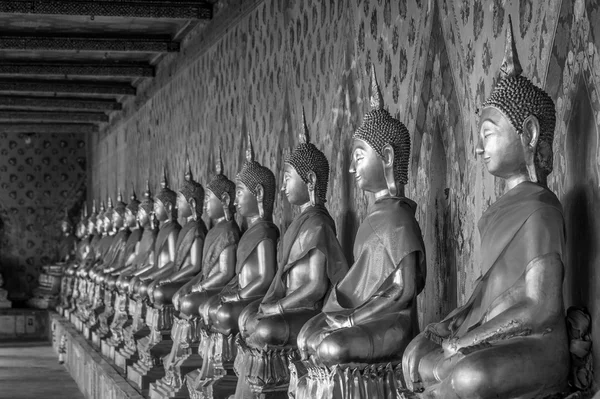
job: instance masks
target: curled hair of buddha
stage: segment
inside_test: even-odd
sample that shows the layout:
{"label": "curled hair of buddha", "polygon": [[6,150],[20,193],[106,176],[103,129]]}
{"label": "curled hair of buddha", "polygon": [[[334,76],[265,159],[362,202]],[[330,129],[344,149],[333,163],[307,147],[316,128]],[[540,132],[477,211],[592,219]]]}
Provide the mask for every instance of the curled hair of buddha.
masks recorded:
{"label": "curled hair of buddha", "polygon": [[221,199],[224,193],[227,193],[231,199],[230,204],[230,211],[235,211],[235,207],[233,205],[233,199],[235,196],[235,183],[228,179],[223,173],[224,168],[223,165],[221,149],[219,148],[218,154],[218,158],[215,167],[215,174],[213,178],[207,185],[207,189],[211,191],[218,199]]}
{"label": "curled hair of buddha", "polygon": [[483,108],[488,106],[496,108],[504,114],[519,135],[523,133],[523,125],[528,117],[535,116],[539,123],[540,129],[537,147],[535,153],[535,164],[538,181],[545,185],[547,176],[552,172],[553,162],[552,146],[556,121],[555,104],[548,94],[525,77],[521,75],[523,70],[519,61],[513,34],[511,16],[509,20],[506,35],[506,42],[504,59],[500,69],[500,79],[489,98],[483,104]]}
{"label": "curled hair of buddha", "polygon": [[250,134],[248,134],[248,146],[246,152],[246,159],[240,172],[237,174],[236,179],[245,185],[253,195],[257,196],[257,188],[259,184],[262,185],[264,190],[263,203],[264,210],[267,215],[272,215],[275,197],[275,192],[276,186],[274,174],[268,169],[255,160],[255,156]]}
{"label": "curled hair of buddha", "polygon": [[383,98],[378,85],[375,73],[375,68],[372,64],[371,73],[371,82],[372,90],[370,103],[372,110],[365,115],[361,125],[354,134],[353,138],[363,140],[376,151],[379,156],[383,158],[383,150],[386,145],[390,145],[394,151],[394,179],[401,184],[406,184],[408,180],[408,168],[411,142],[408,130],[404,124],[391,116],[389,112],[384,108]]}
{"label": "curled hair of buddha", "polygon": [[154,202],[150,188],[149,182],[147,179],[146,184],[146,190],[144,194],[144,196],[141,203],[140,204],[140,208],[143,209],[149,214],[153,211]]}
{"label": "curled hair of buddha", "polygon": [[[186,200],[189,201],[193,198],[197,204],[201,204],[203,200],[204,196],[204,189],[200,183],[194,180],[193,175],[191,170],[191,166],[189,156],[186,156],[186,170],[183,183],[181,189],[179,190]],[[198,207],[200,209],[202,208]]]}
{"label": "curled hair of buddha", "polygon": [[137,196],[135,190],[136,189],[132,189],[132,193],[130,197],[130,201],[126,208],[128,210],[134,215],[137,214],[138,210],[139,210],[140,202],[137,198]]}
{"label": "curled hair of buddha", "polygon": [[115,212],[120,215],[119,216],[123,218],[125,214],[125,211],[127,207],[127,203],[126,205],[123,201],[122,191],[121,193],[120,189],[117,196],[117,200],[114,207],[114,212]]}
{"label": "curled hair of buddha", "polygon": [[310,136],[306,122],[304,109],[302,109],[299,137],[299,144],[284,161],[292,166],[305,183],[309,183],[308,175],[310,171],[314,172],[317,180],[315,190],[316,195],[323,203],[326,202],[326,196],[329,178],[329,163],[324,153],[319,150],[314,144],[310,142]]}
{"label": "curled hair of buddha", "polygon": [[159,200],[165,205],[170,204],[173,210],[174,208],[175,210],[177,194],[172,190],[169,187],[166,172],[166,166],[163,169],[163,178],[161,182],[161,188],[156,197]]}

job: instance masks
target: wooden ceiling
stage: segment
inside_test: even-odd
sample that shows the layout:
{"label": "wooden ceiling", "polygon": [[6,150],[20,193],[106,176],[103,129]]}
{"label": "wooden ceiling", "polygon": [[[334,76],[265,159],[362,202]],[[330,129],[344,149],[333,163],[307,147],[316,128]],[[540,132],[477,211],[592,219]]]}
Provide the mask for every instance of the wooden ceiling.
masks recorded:
{"label": "wooden ceiling", "polygon": [[157,65],[166,53],[178,52],[182,38],[198,24],[211,19],[214,0],[185,1],[181,0],[0,0],[0,131],[24,133],[98,132],[100,124],[108,122],[110,112],[120,112],[124,99],[137,94],[136,87],[143,79],[153,79]]}

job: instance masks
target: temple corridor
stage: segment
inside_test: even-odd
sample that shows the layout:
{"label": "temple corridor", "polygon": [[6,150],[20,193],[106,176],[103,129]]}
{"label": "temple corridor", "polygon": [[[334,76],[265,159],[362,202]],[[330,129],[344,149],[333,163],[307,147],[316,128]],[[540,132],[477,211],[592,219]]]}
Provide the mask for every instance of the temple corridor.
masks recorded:
{"label": "temple corridor", "polygon": [[0,344],[0,399],[32,399],[36,398],[53,399],[84,399],[83,395],[63,365],[59,364],[50,344],[46,342],[21,342],[17,343]]}

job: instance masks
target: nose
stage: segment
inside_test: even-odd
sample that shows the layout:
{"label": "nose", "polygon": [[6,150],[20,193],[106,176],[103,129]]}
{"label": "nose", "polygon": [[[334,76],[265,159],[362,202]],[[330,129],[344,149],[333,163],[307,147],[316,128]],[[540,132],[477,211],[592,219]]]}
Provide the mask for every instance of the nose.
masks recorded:
{"label": "nose", "polygon": [[355,163],[354,159],[352,159],[350,165],[349,169],[349,173],[353,174],[356,173]]}
{"label": "nose", "polygon": [[476,154],[479,156],[483,155],[484,153],[483,145],[481,137],[478,140],[478,142],[476,148]]}

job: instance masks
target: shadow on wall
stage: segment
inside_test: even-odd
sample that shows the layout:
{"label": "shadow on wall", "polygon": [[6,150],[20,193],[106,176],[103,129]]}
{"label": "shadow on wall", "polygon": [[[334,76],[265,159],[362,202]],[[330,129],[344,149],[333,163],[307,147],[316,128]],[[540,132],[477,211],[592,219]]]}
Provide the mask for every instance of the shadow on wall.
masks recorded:
{"label": "shadow on wall", "polygon": [[[580,306],[587,307],[592,317],[592,333],[600,330],[600,289],[598,285],[597,267],[600,261],[598,246],[600,235],[600,214],[597,209],[600,202],[600,192],[598,182],[597,163],[598,133],[584,78],[580,78],[566,137],[567,145],[566,191],[562,201],[566,223],[567,234],[565,300],[568,306]],[[594,369],[600,371],[600,345],[596,342],[594,346]]]}

